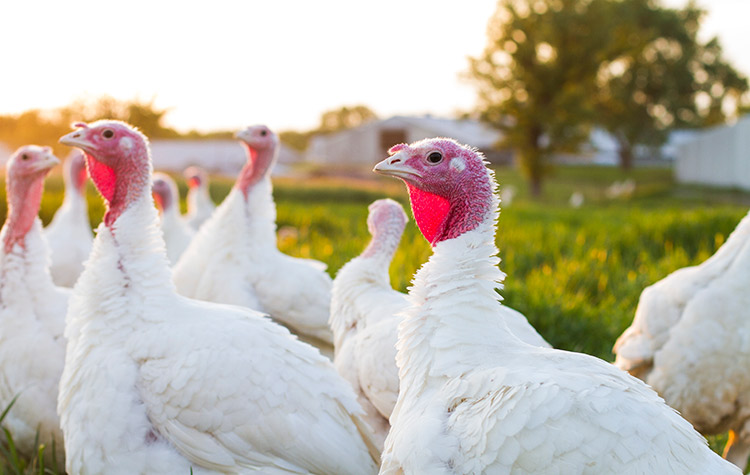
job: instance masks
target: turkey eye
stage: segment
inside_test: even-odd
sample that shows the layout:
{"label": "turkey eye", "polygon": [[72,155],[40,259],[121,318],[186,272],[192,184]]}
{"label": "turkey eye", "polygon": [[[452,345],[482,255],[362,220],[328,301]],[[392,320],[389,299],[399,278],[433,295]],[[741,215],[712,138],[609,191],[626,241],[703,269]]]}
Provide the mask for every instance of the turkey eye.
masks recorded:
{"label": "turkey eye", "polygon": [[110,139],[114,136],[114,132],[110,129],[107,129],[102,132],[102,136],[106,139]]}
{"label": "turkey eye", "polygon": [[427,157],[428,161],[431,163],[436,164],[442,161],[443,156],[440,152],[434,151],[430,153],[429,153]]}
{"label": "turkey eye", "polygon": [[25,161],[26,160],[28,160],[29,156],[26,154],[22,154],[21,159]]}
{"label": "turkey eye", "polygon": [[266,130],[262,130],[260,133],[261,136],[265,136],[267,135],[267,131]]}

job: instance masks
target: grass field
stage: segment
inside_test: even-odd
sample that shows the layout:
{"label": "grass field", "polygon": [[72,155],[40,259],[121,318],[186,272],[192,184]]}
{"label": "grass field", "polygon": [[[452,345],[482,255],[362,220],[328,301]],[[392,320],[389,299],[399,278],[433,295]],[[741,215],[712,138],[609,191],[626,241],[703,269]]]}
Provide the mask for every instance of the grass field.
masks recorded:
{"label": "grass field", "polygon": [[[511,205],[502,208],[497,241],[502,260],[501,267],[508,275],[502,293],[506,304],[524,313],[541,334],[555,347],[587,353],[612,361],[611,347],[616,338],[631,322],[640,293],[647,286],[679,268],[703,261],[721,245],[750,207],[750,194],[674,184],[669,169],[638,169],[626,175],[636,181],[637,187],[633,197],[612,200],[605,197],[605,187],[626,177],[617,169],[592,167],[562,167],[546,183],[544,197],[531,200],[521,177],[512,169],[499,169],[496,174],[501,187],[512,185],[519,191]],[[279,248],[288,254],[319,259],[327,263],[331,275],[363,249],[369,238],[365,222],[368,203],[382,197],[393,197],[408,207],[404,186],[393,179],[375,177],[371,180],[352,181],[343,178],[279,179],[274,182],[278,212]],[[406,291],[412,275],[430,255],[430,248],[411,221],[390,269],[394,288]],[[59,177],[51,177],[48,181],[40,215],[47,223],[62,199],[62,185]],[[211,190],[214,199],[219,202],[231,187],[231,180],[215,178]],[[101,200],[91,188],[89,198],[93,226],[99,222],[102,212]],[[567,201],[573,191],[582,191],[586,200],[581,208],[572,209]],[[710,438],[713,448],[720,451],[725,438]],[[0,473],[15,473],[7,463]]]}

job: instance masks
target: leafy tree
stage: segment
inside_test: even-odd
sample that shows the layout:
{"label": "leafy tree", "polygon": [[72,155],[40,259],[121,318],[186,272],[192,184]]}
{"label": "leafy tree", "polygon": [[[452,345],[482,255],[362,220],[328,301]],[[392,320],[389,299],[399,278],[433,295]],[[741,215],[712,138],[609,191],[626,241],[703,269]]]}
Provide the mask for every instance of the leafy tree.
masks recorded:
{"label": "leafy tree", "polygon": [[351,128],[357,127],[369,121],[377,119],[377,115],[368,107],[363,105],[355,105],[353,106],[344,106],[339,108],[326,111],[321,114],[319,125],[316,129],[301,132],[297,131],[283,131],[278,135],[281,141],[292,148],[298,151],[305,151],[311,138],[317,134],[328,134]]}
{"label": "leafy tree", "polygon": [[319,133],[330,133],[356,127],[372,120],[377,119],[377,115],[369,108],[363,105],[356,105],[354,106],[344,106],[337,109],[326,111],[321,115],[320,125],[316,132]]}
{"label": "leafy tree", "polygon": [[150,138],[173,138],[181,136],[178,132],[161,124],[169,110],[155,108],[154,99],[146,102],[139,100],[120,101],[109,96],[103,96],[93,100],[78,100],[69,105],[58,110],[58,116],[61,121],[92,121],[102,119],[112,119],[125,121],[137,127]]}
{"label": "leafy tree", "polygon": [[157,109],[152,101],[144,102],[136,100],[130,101],[120,101],[108,96],[104,96],[93,100],[78,100],[67,106],[50,111],[30,110],[20,114],[0,116],[0,141],[8,145],[13,149],[26,144],[50,145],[59,154],[67,153],[68,148],[58,143],[59,137],[70,132],[72,122],[83,121],[87,122],[103,118],[123,120],[137,126],[150,138],[165,138],[180,137],[179,133],[161,124],[168,110]]}
{"label": "leafy tree", "polygon": [[479,109],[481,118],[504,133],[500,146],[513,148],[522,171],[530,182],[532,194],[539,195],[550,156],[556,153],[574,151],[588,136],[593,110],[591,97],[600,63],[610,57],[610,36],[618,35],[621,28],[611,17],[611,4],[605,0],[500,0],[497,10],[488,23],[488,43],[482,55],[470,59],[470,76],[478,85]]}
{"label": "leafy tree", "polygon": [[627,34],[612,40],[619,43],[622,54],[602,63],[597,77],[596,121],[614,136],[619,146],[620,163],[623,169],[632,168],[635,145],[659,146],[665,142],[670,131],[676,128],[688,128],[725,123],[728,114],[735,114],[742,94],[748,90],[747,80],[722,58],[721,47],[716,37],[702,45],[697,38],[700,21],[704,13],[692,4],[681,10],[661,8],[650,0],[628,0],[612,4],[620,24],[627,28]]}
{"label": "leafy tree", "polygon": [[283,131],[279,133],[279,137],[280,141],[298,151],[303,152],[307,148],[310,139],[314,132],[315,131],[302,132],[289,130],[291,131]]}

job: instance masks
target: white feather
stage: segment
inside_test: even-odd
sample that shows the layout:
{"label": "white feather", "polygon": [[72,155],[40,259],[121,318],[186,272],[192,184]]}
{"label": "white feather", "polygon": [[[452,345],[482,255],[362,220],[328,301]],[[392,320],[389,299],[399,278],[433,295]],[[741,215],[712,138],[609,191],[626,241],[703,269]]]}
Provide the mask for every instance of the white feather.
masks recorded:
{"label": "white feather", "polygon": [[150,200],[143,196],[124,211],[112,229],[100,225],[90,260],[76,287],[67,319],[66,334],[69,340],[58,405],[68,455],[68,473],[179,473],[215,471],[241,474],[255,470],[265,473],[374,473],[376,465],[361,434],[361,410],[350,387],[335,372],[333,365],[313,348],[296,340],[288,331],[255,312],[244,308],[190,300],[176,295],[157,225],[157,214]]}
{"label": "white feather", "polygon": [[83,269],[83,264],[88,257],[92,247],[93,235],[89,219],[86,199],[75,187],[73,177],[70,176],[70,167],[71,159],[66,160],[64,173],[65,193],[62,205],[56,212],[52,220],[44,230],[44,235],[51,251],[51,261],[49,270],[56,285],[72,288]]}
{"label": "white feather", "polygon": [[[3,422],[3,426],[9,430],[18,449],[28,456],[36,455],[38,447],[33,444],[38,431],[39,441],[48,447],[47,454],[51,454],[52,442],[55,442],[57,460],[64,461],[63,439],[56,410],[57,387],[63,368],[65,341],[63,337],[64,318],[70,294],[69,290],[54,286],[48,270],[48,248],[42,236],[41,222],[37,217],[22,244],[16,244],[9,254],[0,245],[0,387],[0,408],[6,409],[14,397],[18,398]],[[0,242],[4,242],[9,226],[4,226],[0,236]]]}
{"label": "white feather", "polygon": [[174,269],[174,280],[179,292],[188,297],[217,302],[238,304],[269,313],[273,319],[284,324],[301,337],[307,337],[323,348],[331,348],[332,336],[328,323],[332,279],[317,265],[311,265],[310,259],[299,259],[281,253],[276,246],[275,222],[276,211],[271,192],[272,187],[270,178],[265,178],[251,188],[247,197],[235,187],[200,230]]}
{"label": "white feather", "polygon": [[716,253],[700,265],[678,270],[643,291],[632,324],[617,340],[614,350],[617,354],[615,365],[646,381],[672,406],[704,434],[717,434],[730,430],[734,432],[725,452],[730,460],[744,469],[750,452],[750,379],[747,375],[747,368],[750,364],[750,322],[747,318],[750,299],[750,212]]}
{"label": "white feather", "polygon": [[179,193],[176,183],[167,175],[163,173],[154,173],[154,181],[162,181],[166,187],[164,191],[169,193],[164,209],[161,210],[160,217],[160,227],[162,231],[166,246],[168,259],[171,265],[176,264],[183,253],[193,239],[195,232],[182,217],[179,212]]}
{"label": "white feather", "polygon": [[497,267],[494,223],[497,217],[496,197],[489,217],[474,230],[438,243],[430,260],[417,272],[409,297],[411,305],[399,327],[398,356],[400,394],[391,419],[392,427],[385,444],[381,474],[528,473],[586,473],[741,473],[710,450],[704,438],[642,382],[592,356],[527,345],[512,334],[498,313],[500,305],[495,291],[504,276]]}

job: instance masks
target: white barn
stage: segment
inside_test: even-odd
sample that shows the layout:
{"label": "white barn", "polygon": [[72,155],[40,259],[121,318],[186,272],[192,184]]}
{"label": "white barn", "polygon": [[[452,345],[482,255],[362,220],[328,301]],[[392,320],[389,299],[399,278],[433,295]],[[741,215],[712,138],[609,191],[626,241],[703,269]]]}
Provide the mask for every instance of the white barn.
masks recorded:
{"label": "white barn", "polygon": [[[184,140],[180,139],[168,140],[157,140],[150,141],[154,169],[159,170],[179,172],[192,165],[196,165],[205,169],[210,173],[215,173],[234,176],[238,173],[247,160],[245,150],[237,140]],[[290,164],[301,160],[300,154],[282,144],[277,164],[273,172],[283,174]]]}
{"label": "white barn", "polygon": [[709,185],[723,187],[733,187],[750,190],[750,115],[746,115],[731,125],[723,125],[699,132],[690,140],[680,145],[676,155],[675,170],[676,177],[679,182]]}
{"label": "white barn", "polygon": [[360,126],[335,133],[315,136],[311,140],[305,156],[308,161],[321,164],[332,164],[346,166],[366,166],[370,167],[387,156],[387,150],[392,146],[399,143],[409,143],[426,138],[441,136],[448,137],[480,149],[490,161],[509,163],[512,157],[510,152],[498,152],[493,150],[493,146],[500,138],[500,133],[475,120],[438,118],[430,116],[417,117],[395,116],[388,119],[369,122]]}

